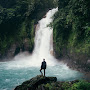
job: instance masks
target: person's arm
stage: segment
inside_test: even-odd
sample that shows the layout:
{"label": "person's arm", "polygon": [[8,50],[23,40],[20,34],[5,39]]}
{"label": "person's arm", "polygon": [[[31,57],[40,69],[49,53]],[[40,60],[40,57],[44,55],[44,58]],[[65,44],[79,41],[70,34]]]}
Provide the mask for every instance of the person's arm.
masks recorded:
{"label": "person's arm", "polygon": [[41,69],[43,66],[43,61],[41,64]]}

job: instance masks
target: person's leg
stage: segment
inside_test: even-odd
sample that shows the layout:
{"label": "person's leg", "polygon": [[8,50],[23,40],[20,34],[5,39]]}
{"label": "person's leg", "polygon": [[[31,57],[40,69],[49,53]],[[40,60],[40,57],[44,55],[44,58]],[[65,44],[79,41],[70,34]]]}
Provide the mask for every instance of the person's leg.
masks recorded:
{"label": "person's leg", "polygon": [[43,69],[40,69],[41,75],[43,75],[42,71],[41,70]]}
{"label": "person's leg", "polygon": [[44,78],[45,76],[45,68],[44,70]]}

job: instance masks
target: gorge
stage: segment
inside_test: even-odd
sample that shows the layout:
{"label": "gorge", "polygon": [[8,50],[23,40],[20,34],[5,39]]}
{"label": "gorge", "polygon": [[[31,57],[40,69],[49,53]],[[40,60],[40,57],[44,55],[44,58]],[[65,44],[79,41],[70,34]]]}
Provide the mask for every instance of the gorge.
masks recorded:
{"label": "gorge", "polygon": [[[90,81],[90,0],[0,0],[0,90],[11,90],[15,88],[15,86],[16,86],[29,79],[37,75],[41,75],[39,71],[41,63],[44,57],[46,59],[47,65],[46,76],[53,76],[57,77],[58,81],[70,81],[75,80],[80,78],[80,79],[84,76],[87,81]],[[86,86],[83,84],[81,84],[81,86]],[[84,72],[84,75],[81,73],[80,72]]]}
{"label": "gorge", "polygon": [[52,37],[53,29],[48,26],[52,21],[53,19],[52,17],[54,14],[58,9],[58,8],[50,10],[48,13],[47,13],[45,18],[41,19],[38,23],[37,28],[36,26],[35,43],[35,48],[32,55],[28,55],[24,53],[19,55],[14,58],[14,60],[5,62],[0,62],[0,89],[2,90],[6,89],[4,90],[11,90],[16,87],[15,86],[20,84],[24,81],[37,75],[40,75],[39,68],[40,70],[41,61],[42,63],[43,58],[45,58],[47,63],[46,76],[56,76],[58,80],[63,81],[71,81],[76,79],[80,79],[83,75],[83,74],[77,71],[71,69],[67,67],[68,66],[56,60],[52,54],[49,52],[54,49],[53,48],[53,47],[50,41],[51,41]]}

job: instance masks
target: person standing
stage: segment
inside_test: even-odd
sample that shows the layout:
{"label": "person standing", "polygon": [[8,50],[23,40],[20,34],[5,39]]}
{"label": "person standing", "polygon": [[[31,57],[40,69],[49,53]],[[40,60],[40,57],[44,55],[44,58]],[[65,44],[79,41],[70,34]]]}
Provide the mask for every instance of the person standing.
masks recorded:
{"label": "person standing", "polygon": [[41,70],[43,69],[44,71],[44,78],[45,76],[45,75],[46,63],[45,59],[43,59],[43,62],[42,62],[40,71],[43,76],[43,74]]}

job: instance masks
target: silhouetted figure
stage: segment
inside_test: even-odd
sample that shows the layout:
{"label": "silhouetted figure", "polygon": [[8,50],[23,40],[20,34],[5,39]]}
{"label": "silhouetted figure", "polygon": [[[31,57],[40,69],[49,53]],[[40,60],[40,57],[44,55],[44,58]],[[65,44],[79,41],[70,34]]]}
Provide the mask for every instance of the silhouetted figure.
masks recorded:
{"label": "silhouetted figure", "polygon": [[43,74],[41,70],[44,69],[44,76],[45,78],[45,74],[46,64],[45,59],[43,59],[43,62],[42,62],[40,71],[43,76]]}

